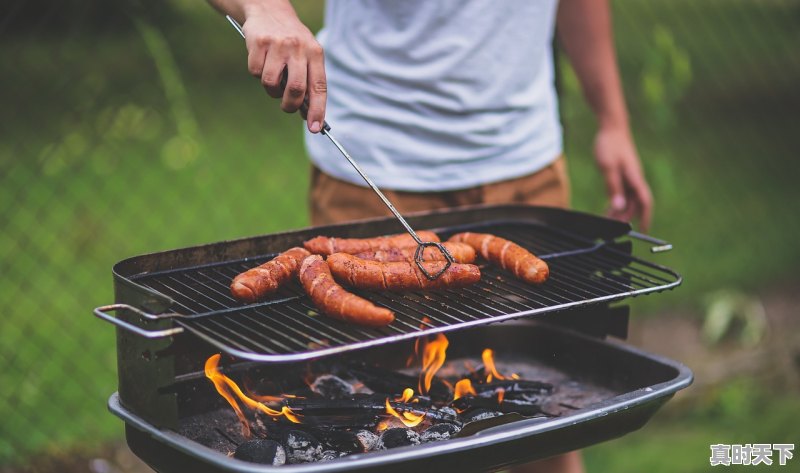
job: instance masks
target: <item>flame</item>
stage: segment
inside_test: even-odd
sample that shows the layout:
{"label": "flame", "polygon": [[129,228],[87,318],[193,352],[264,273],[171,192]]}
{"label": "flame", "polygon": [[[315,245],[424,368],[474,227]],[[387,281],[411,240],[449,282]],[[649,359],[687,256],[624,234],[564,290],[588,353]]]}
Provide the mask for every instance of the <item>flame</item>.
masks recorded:
{"label": "flame", "polygon": [[485,370],[489,372],[486,378],[486,382],[491,382],[494,377],[494,379],[503,380],[508,378],[500,374],[497,370],[495,366],[494,359],[494,353],[492,349],[486,348],[482,353],[482,358]]}
{"label": "flame", "polygon": [[453,401],[454,401],[469,394],[476,396],[476,392],[472,385],[470,379],[464,378],[457,382],[455,386],[454,395]]}
{"label": "flame", "polygon": [[395,399],[396,401],[406,403],[412,400],[414,394],[414,390],[411,388],[406,388],[403,392],[402,396],[399,396],[401,397]]}
{"label": "flame", "polygon": [[[397,418],[407,427],[414,427],[420,424],[424,420],[425,414],[416,414],[409,412],[404,412],[401,416],[391,405],[387,397],[385,403],[387,413]],[[379,423],[379,431],[381,426]]]}
{"label": "flame", "polygon": [[[422,338],[418,337],[415,341],[414,345],[414,349],[412,353],[408,357],[406,361],[406,367],[410,367],[419,356],[420,354],[420,346]],[[419,326],[419,330],[423,330],[427,324],[428,326],[431,320],[427,316],[423,316],[423,318]]]}
{"label": "flame", "polygon": [[501,389],[503,388],[497,390],[497,400],[498,404],[502,404],[504,397],[505,389]]}
{"label": "flame", "polygon": [[432,380],[436,373],[444,364],[446,357],[446,352],[449,342],[445,335],[440,332],[433,341],[426,343],[422,357],[423,365],[419,380],[418,387],[420,394],[425,394],[429,392]]}
{"label": "flame", "polygon": [[205,376],[212,381],[217,391],[231,406],[234,410],[242,425],[242,432],[244,437],[249,439],[251,435],[249,424],[242,410],[239,406],[235,399],[226,389],[226,384],[224,380],[225,376],[217,370],[220,354],[209,357],[205,364]]}
{"label": "flame", "polygon": [[386,421],[380,421],[377,426],[376,429],[378,432],[381,432],[388,429],[389,425],[390,424]]}
{"label": "flame", "polygon": [[288,406],[282,406],[280,411],[275,410],[245,395],[236,383],[218,370],[218,366],[220,358],[220,354],[215,354],[208,358],[205,365],[205,371],[206,377],[210,379],[219,393],[229,402],[236,412],[243,425],[243,433],[246,432],[245,437],[249,439],[250,433],[249,426],[247,420],[230,392],[231,390],[241,402],[251,409],[258,410],[272,417],[284,416],[290,421],[294,423],[301,423],[298,415],[292,412]]}

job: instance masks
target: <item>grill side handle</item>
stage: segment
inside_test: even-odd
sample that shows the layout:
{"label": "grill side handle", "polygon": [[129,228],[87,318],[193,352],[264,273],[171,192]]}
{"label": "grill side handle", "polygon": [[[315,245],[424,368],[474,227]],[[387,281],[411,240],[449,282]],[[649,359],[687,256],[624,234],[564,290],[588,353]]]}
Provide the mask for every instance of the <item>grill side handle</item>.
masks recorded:
{"label": "grill side handle", "polygon": [[628,234],[630,237],[655,245],[650,248],[651,253],[659,253],[669,251],[673,249],[673,245],[667,241],[663,240],[632,230]]}
{"label": "grill side handle", "polygon": [[178,316],[181,314],[163,314],[157,315],[148,313],[128,304],[124,304],[118,303],[95,308],[93,312],[95,316],[108,322],[118,327],[132,332],[140,336],[150,339],[156,339],[163,338],[179,334],[184,331],[183,327],[176,327],[168,329],[158,330],[147,330],[122,320],[110,314],[111,311],[126,310],[130,311],[148,320],[158,320]]}

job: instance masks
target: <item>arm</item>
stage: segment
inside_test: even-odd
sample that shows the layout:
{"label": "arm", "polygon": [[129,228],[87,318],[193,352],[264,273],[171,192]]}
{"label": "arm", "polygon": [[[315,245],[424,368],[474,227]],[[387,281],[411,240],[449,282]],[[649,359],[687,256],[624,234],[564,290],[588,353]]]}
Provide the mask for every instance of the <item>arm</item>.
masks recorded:
{"label": "arm", "polygon": [[[274,98],[281,98],[281,109],[288,113],[297,111],[307,95],[309,102],[307,121],[309,130],[314,133],[319,132],[325,116],[326,92],[326,81],[322,48],[308,29],[298,18],[289,0],[208,0],[218,11],[231,16],[243,25],[248,53],[248,71],[260,79],[268,94]],[[288,70],[285,90],[280,84],[284,69]]]}
{"label": "arm", "polygon": [[561,0],[557,20],[559,37],[581,83],[586,98],[598,120],[598,131],[595,139],[594,152],[599,167],[604,177],[611,204],[609,216],[627,221],[637,216],[642,229],[646,231],[651,221],[653,202],[651,192],[643,174],[640,162],[630,130],[627,111],[616,63],[608,0]]}

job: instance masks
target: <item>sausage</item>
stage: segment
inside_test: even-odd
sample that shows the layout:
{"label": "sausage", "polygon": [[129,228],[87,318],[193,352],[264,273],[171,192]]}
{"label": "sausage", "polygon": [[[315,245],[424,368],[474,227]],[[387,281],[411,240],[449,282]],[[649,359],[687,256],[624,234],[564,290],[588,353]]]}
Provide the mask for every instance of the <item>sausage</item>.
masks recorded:
{"label": "sausage", "polygon": [[234,298],[241,301],[253,303],[267,295],[275,292],[297,274],[301,261],[311,253],[301,247],[294,247],[280,254],[271,260],[236,276],[233,280],[230,289]]}
{"label": "sausage", "polygon": [[448,241],[465,243],[471,246],[488,261],[498,265],[504,269],[511,272],[520,279],[531,284],[541,284],[549,277],[549,268],[547,263],[540,259],[524,248],[506,239],[488,234],[466,232],[453,235]]}
{"label": "sausage", "polygon": [[[304,247],[313,254],[317,254],[325,256],[340,252],[352,254],[371,251],[402,247],[415,247],[417,244],[410,234],[400,234],[380,237],[359,239],[360,238],[339,238],[320,236],[316,237],[304,242]],[[431,241],[436,242],[440,242],[440,238],[435,233],[428,231],[421,231],[416,233],[423,242]]]}
{"label": "sausage", "polygon": [[[401,248],[393,248],[382,250],[377,250],[355,254],[356,257],[366,260],[385,262],[395,262],[400,261],[413,263],[417,248],[416,246]],[[464,243],[448,242],[442,244],[450,253],[456,263],[473,263],[476,258],[476,252],[472,247]],[[423,251],[423,261],[445,261],[445,257],[441,251],[435,247],[426,247]]]}
{"label": "sausage", "polygon": [[305,291],[311,298],[314,304],[322,313],[333,318],[347,322],[370,326],[385,326],[394,321],[395,316],[391,310],[376,306],[371,302],[347,291],[335,282],[327,263],[318,255],[312,255],[307,257],[302,261],[299,272],[300,281]]}
{"label": "sausage", "polygon": [[[415,263],[405,262],[387,262],[367,261],[345,253],[337,253],[328,257],[327,261],[333,275],[339,281],[360,289],[401,291],[406,290],[420,290],[454,288],[463,287],[473,284],[480,280],[480,270],[476,265],[454,263],[440,276],[434,280],[429,280],[420,270]],[[446,262],[428,262],[423,264],[430,274],[434,274],[441,270]]]}

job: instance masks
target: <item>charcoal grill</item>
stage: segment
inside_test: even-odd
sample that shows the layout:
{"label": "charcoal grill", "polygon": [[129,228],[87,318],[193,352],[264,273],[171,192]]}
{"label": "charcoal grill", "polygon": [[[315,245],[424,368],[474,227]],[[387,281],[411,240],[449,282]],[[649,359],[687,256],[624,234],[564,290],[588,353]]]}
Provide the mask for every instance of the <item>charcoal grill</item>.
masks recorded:
{"label": "charcoal grill", "polygon": [[[396,451],[355,455],[322,464],[279,467],[287,471],[347,471],[389,467],[399,461],[439,461],[452,465],[455,458],[473,458],[464,464],[486,470],[559,453],[622,435],[643,425],[662,403],[691,382],[691,371],[676,363],[599,339],[607,335],[626,337],[628,308],[609,304],[633,296],[671,289],[682,283],[678,273],[632,255],[630,225],[599,217],[552,208],[508,205],[475,207],[413,215],[407,219],[414,228],[434,230],[444,238],[459,231],[489,232],[515,241],[549,262],[551,278],[542,286],[528,286],[492,266],[482,266],[482,281],[469,288],[431,293],[416,292],[387,294],[363,291],[358,294],[396,312],[396,322],[384,328],[359,328],[320,316],[298,285],[289,285],[268,301],[245,305],[230,298],[228,286],[233,276],[315,236],[367,237],[403,231],[396,220],[386,218],[300,230],[135,257],[119,262],[113,269],[116,304],[95,309],[95,315],[117,325],[119,390],[110,400],[111,411],[125,420],[130,447],[158,469],[168,471],[172,459],[215,471],[272,471],[268,468],[236,461],[177,435],[180,420],[219,401],[207,385],[194,382],[202,376],[202,361],[219,350],[240,360],[233,370],[261,369],[265,363],[282,372],[296,372],[303,361],[330,356],[370,356],[406,344],[423,335],[449,331],[448,337],[495,337],[499,333],[509,340],[521,332],[541,341],[542,350],[528,355],[563,357],[563,369],[578,376],[599,376],[620,394],[557,419],[527,419],[500,426],[492,425],[470,437]],[[523,317],[540,321],[534,328],[508,329],[509,324],[484,325]],[[525,354],[528,344],[517,335],[517,350]],[[666,243],[646,237],[660,251]]]}

